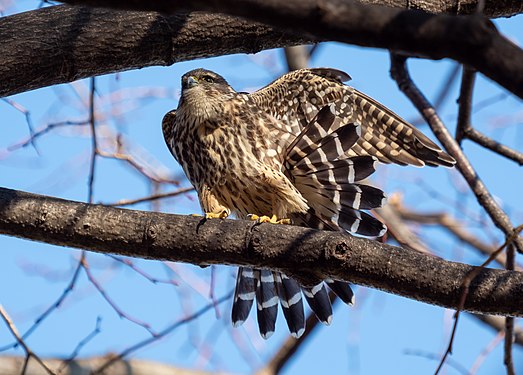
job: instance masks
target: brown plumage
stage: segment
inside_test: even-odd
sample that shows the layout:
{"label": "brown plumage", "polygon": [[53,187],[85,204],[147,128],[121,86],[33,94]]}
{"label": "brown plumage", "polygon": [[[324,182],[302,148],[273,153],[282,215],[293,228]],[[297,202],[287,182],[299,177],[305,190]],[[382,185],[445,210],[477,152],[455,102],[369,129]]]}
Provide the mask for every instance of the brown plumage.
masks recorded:
{"label": "brown plumage", "polygon": [[[379,221],[362,211],[381,206],[385,196],[380,189],[357,183],[374,172],[376,161],[406,165],[453,166],[454,160],[423,134],[391,111],[367,96],[342,83],[350,78],[346,73],[332,69],[303,69],[287,74],[252,94],[236,93],[219,74],[198,68],[182,76],[182,93],[178,109],[165,114],[162,125],[166,143],[196,189],[204,213],[224,216],[232,213],[239,217],[253,214],[291,218],[296,225],[335,230],[344,230],[367,236],[382,236],[386,229]],[[235,326],[245,320],[256,296],[260,332],[265,339],[273,333],[279,299],[291,333],[298,338],[304,331],[304,319],[300,287],[297,282],[281,274],[267,270],[239,268],[232,318]],[[301,288],[309,304],[321,321],[331,323],[332,311],[324,282],[313,287]],[[325,281],[346,303],[352,303],[353,295],[347,284],[331,280]]]}

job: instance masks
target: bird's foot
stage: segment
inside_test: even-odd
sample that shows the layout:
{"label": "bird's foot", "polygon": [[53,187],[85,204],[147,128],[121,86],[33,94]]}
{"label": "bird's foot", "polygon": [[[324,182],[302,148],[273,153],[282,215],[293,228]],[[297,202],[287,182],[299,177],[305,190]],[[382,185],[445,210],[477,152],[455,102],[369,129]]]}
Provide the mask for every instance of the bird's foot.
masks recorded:
{"label": "bird's foot", "polygon": [[205,213],[205,218],[208,219],[223,219],[227,218],[229,214],[227,211],[228,210],[223,210],[219,212],[211,212]]}
{"label": "bird's foot", "polygon": [[[227,218],[229,214],[227,211],[228,210],[223,210],[219,212],[206,212],[204,216],[204,218],[205,220],[210,219],[223,219]],[[197,214],[192,214],[191,216],[197,217],[201,217],[203,215]]]}
{"label": "bird's foot", "polygon": [[[207,220],[212,219],[224,219],[228,217],[229,213],[228,211],[224,209],[224,210],[217,212],[206,212],[202,219],[201,219],[196,228],[196,232],[198,233],[201,226],[204,225]],[[201,216],[203,215],[196,214],[192,214],[192,216],[202,217]]]}
{"label": "bird's foot", "polygon": [[262,223],[283,224],[287,225],[291,224],[291,220],[287,218],[279,219],[274,215],[271,217],[263,215],[261,216],[255,214],[251,214],[247,217],[251,220],[255,221],[259,224]]}

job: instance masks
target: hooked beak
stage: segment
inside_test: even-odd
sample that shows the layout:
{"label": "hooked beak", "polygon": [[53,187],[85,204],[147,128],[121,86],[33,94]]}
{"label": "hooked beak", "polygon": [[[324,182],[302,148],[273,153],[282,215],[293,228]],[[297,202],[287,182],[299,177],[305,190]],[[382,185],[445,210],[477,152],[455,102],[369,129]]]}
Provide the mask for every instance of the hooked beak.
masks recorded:
{"label": "hooked beak", "polygon": [[197,85],[198,84],[198,80],[194,77],[193,76],[189,76],[187,80],[187,88],[191,88]]}

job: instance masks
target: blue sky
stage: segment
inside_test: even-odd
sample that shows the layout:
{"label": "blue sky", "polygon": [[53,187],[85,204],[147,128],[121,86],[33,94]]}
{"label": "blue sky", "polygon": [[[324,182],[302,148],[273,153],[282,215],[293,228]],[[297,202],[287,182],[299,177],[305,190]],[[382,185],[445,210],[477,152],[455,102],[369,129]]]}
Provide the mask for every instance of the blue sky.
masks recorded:
{"label": "blue sky", "polygon": [[[447,345],[452,323],[452,311],[357,286],[356,307],[336,306],[333,325],[319,328],[284,370],[285,374],[324,372],[354,374],[399,373],[432,373],[438,363],[431,356],[439,357]],[[164,113],[177,106],[181,74],[201,66],[221,73],[237,91],[253,91],[286,72],[281,50],[272,50],[253,55],[235,55],[178,63],[170,67],[154,67],[96,78],[99,137],[104,139],[116,131],[121,132],[135,155],[161,175],[182,180],[180,186],[188,186],[179,167],[166,148],[161,133],[160,123]],[[38,155],[32,147],[6,153],[7,147],[27,137],[26,117],[6,102],[0,102],[0,186],[81,201],[86,201],[90,140],[87,126],[55,130],[37,140]],[[259,337],[254,316],[240,329],[229,328],[230,300],[218,307],[220,318],[213,309],[195,321],[181,327],[164,339],[137,352],[132,356],[181,366],[246,373],[262,366],[287,338],[287,330],[280,311],[276,334],[266,342]],[[212,270],[182,264],[166,265],[160,262],[132,260],[138,268],[158,278],[175,280],[179,285],[154,284],[128,267],[105,256],[87,253],[93,274],[118,306],[132,317],[150,323],[156,331],[208,304]],[[29,328],[36,317],[58,298],[71,278],[80,251],[0,236],[0,303],[7,309],[21,333]],[[80,357],[121,351],[132,344],[150,336],[144,328],[119,317],[82,273],[74,291],[26,342],[41,356],[68,356],[79,342],[94,329],[97,318],[101,317],[101,332],[81,350]],[[424,211],[449,211],[465,222],[477,236],[494,244],[501,242],[501,237],[478,207],[455,170],[383,166],[372,180],[389,194],[400,192],[407,206]],[[404,118],[416,120],[416,111],[389,77],[389,59],[386,51],[329,43],[321,46],[311,61],[311,66],[329,66],[347,71],[353,78],[351,85],[384,103]],[[521,102],[487,79],[478,76],[474,104],[493,98],[495,103],[476,112],[473,117],[474,126],[513,148],[523,149],[523,137],[520,130],[523,117]],[[40,89],[10,97],[29,111],[35,129],[57,121],[87,119],[86,101],[89,81]],[[520,167],[465,140],[464,149],[488,187],[516,225],[523,222],[520,192],[523,179]],[[151,193],[150,186],[141,176],[120,161],[99,158],[95,181],[94,201],[107,203],[146,196]],[[491,330],[469,316],[463,316],[458,329],[452,360],[468,370],[496,335]],[[421,237],[440,257],[477,264],[484,260],[480,255],[436,229],[418,228]],[[413,77],[429,98],[433,98],[453,63],[449,61],[414,60],[409,63]],[[160,211],[184,214],[200,212],[193,193],[163,201]],[[215,267],[215,293],[218,297],[227,293],[234,285],[234,268]],[[519,16],[495,21],[501,30],[519,45],[523,40],[522,20]],[[453,133],[456,121],[458,81],[440,113]],[[491,374],[503,371],[501,344],[486,359],[477,374]],[[5,326],[0,324],[0,346],[11,343],[12,339]],[[523,351],[518,347],[513,354],[521,369]],[[151,204],[138,204],[132,209],[151,210]],[[458,370],[448,365],[445,374],[459,374]],[[21,6],[30,8],[38,2],[23,2]],[[7,350],[6,354],[21,354],[21,350]],[[421,129],[434,139],[426,125]],[[11,8],[9,12],[18,12],[22,8]]]}

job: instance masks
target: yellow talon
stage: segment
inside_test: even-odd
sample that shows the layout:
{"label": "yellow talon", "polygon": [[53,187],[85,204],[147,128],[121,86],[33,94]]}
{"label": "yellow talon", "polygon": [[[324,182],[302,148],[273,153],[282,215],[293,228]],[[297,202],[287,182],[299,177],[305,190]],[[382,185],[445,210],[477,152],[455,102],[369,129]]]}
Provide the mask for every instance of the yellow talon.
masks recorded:
{"label": "yellow talon", "polygon": [[222,211],[217,213],[209,212],[210,213],[205,213],[205,218],[208,219],[224,219],[228,217],[228,212],[225,210]]}
{"label": "yellow talon", "polygon": [[255,214],[251,214],[247,216],[249,219],[257,222],[258,223],[262,223],[283,224],[287,224],[287,225],[291,224],[291,220],[287,218],[283,219],[279,219],[275,216],[277,215],[272,215],[272,217],[266,216],[265,215],[261,216]]}
{"label": "yellow talon", "polygon": [[[224,219],[228,217],[228,212],[225,210],[218,212],[208,212],[204,214],[204,218],[207,219]],[[191,214],[191,216],[196,217],[202,217],[202,215],[198,214]]]}

